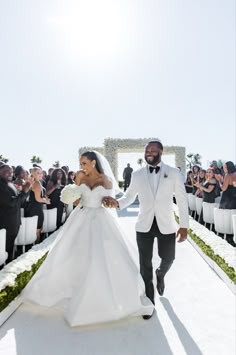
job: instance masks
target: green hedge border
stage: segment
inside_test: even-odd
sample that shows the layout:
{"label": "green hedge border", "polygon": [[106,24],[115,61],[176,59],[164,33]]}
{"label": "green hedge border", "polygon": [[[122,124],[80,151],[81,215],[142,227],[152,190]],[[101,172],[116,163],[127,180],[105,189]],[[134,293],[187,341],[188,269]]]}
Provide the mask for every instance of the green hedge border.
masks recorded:
{"label": "green hedge border", "polygon": [[235,270],[226,263],[220,256],[216,255],[212,249],[206,244],[196,235],[195,235],[191,229],[190,230],[189,228],[188,233],[191,238],[195,243],[202,251],[202,252],[215,262],[225,273],[230,279],[235,285],[236,283],[236,274]]}
{"label": "green hedge border", "polygon": [[[224,272],[235,285],[236,283],[236,271],[231,267],[219,256],[214,253],[213,249],[209,246],[199,237],[195,234],[193,232],[191,229],[188,229],[188,234],[195,243],[202,251],[202,252],[215,262]],[[179,225],[179,220],[178,216],[175,215],[176,220]]]}
{"label": "green hedge border", "polygon": [[42,264],[46,258],[47,256],[47,252],[43,257],[39,259],[36,263],[32,265],[32,267],[30,271],[25,271],[17,275],[14,286],[8,286],[4,289],[0,291],[0,312],[4,310],[21,292],[22,290],[27,284]]}

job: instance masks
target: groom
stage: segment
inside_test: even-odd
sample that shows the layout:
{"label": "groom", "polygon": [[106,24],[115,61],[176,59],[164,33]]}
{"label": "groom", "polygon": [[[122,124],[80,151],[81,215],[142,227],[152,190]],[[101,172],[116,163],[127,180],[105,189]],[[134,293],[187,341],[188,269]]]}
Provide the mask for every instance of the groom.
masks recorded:
{"label": "groom", "polygon": [[[106,196],[103,201],[106,207],[115,207],[120,209],[124,209],[132,203],[138,194],[140,208],[136,228],[137,243],[139,252],[140,272],[144,280],[146,293],[150,300],[154,303],[153,269],[152,262],[154,238],[157,238],[158,255],[161,259],[160,265],[156,271],[157,289],[159,295],[163,296],[165,287],[164,276],[170,268],[175,258],[175,247],[176,237],[178,242],[182,242],[187,239],[188,217],[188,210],[187,197],[183,181],[178,169],[168,166],[161,161],[163,147],[161,141],[150,141],[145,148],[145,158],[147,166],[133,172],[130,185],[123,197],[118,200]],[[173,194],[175,196],[179,210],[180,224],[180,228],[176,231],[176,224],[173,209]],[[143,319],[148,319],[152,316],[144,315]]]}

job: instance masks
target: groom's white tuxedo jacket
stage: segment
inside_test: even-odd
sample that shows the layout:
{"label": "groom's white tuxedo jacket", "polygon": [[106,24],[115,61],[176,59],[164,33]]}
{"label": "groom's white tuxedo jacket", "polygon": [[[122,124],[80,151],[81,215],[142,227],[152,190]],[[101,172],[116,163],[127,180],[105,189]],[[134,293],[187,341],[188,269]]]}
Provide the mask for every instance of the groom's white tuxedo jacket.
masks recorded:
{"label": "groom's white tuxedo jacket", "polygon": [[175,196],[179,211],[180,223],[180,227],[187,228],[189,226],[188,222],[189,220],[187,196],[181,175],[178,169],[169,166],[161,162],[159,182],[156,193],[153,193],[148,175],[149,174],[148,167],[142,168],[132,173],[131,183],[124,196],[118,200],[120,209],[122,209],[130,205],[135,199],[138,194],[140,204],[138,218],[136,224],[136,231],[141,232],[148,232],[152,225],[154,217],[155,215],[158,226],[162,234],[168,234],[176,232],[177,228],[177,224],[174,217],[173,204],[173,196]]}

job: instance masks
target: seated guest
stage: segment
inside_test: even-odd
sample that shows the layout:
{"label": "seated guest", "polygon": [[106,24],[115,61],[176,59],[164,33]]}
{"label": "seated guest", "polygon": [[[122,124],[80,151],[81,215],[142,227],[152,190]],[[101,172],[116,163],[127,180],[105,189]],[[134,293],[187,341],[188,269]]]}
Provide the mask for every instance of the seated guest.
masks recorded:
{"label": "seated guest", "polygon": [[236,188],[233,183],[236,183],[236,169],[234,163],[231,161],[227,161],[223,166],[223,168],[225,175],[224,177],[219,175],[216,176],[216,178],[219,182],[221,189],[223,192],[221,197],[220,204],[219,208],[224,209],[236,209]]}
{"label": "seated guest", "polygon": [[7,262],[11,261],[13,257],[14,242],[19,230],[21,222],[21,205],[26,198],[28,194],[26,193],[29,191],[30,183],[29,181],[22,185],[22,190],[18,191],[12,182],[13,172],[12,168],[8,165],[4,164],[0,166],[0,229],[2,228],[6,229],[6,250],[8,253],[8,257]]}

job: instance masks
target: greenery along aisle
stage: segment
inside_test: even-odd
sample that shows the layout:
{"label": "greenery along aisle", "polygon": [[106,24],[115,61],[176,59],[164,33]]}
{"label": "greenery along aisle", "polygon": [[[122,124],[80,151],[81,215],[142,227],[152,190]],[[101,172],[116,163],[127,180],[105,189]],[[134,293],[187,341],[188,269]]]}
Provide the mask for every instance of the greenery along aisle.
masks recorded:
{"label": "greenery along aisle", "polygon": [[[230,279],[236,285],[236,260],[235,255],[236,251],[234,247],[225,240],[215,234],[214,232],[210,231],[205,227],[199,223],[195,221],[191,216],[189,219],[190,227],[188,231],[188,234],[192,240],[196,243],[203,253],[213,260],[224,272]],[[176,204],[174,208],[177,221],[178,219],[178,209]]]}
{"label": "greenery along aisle", "polygon": [[9,303],[15,299],[30,280],[46,258],[49,249],[56,238],[59,231],[55,231],[51,236],[46,239],[40,244],[34,246],[30,250],[8,264],[0,271],[0,312],[7,307]]}

